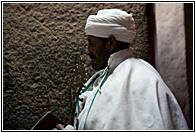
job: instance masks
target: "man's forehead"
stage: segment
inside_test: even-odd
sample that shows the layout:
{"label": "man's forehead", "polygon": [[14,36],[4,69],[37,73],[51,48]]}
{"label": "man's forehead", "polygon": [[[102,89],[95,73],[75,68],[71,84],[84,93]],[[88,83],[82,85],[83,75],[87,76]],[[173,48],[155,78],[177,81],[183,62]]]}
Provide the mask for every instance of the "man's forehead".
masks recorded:
{"label": "man's forehead", "polygon": [[89,35],[87,37],[88,42],[89,41],[91,41],[100,39],[100,38],[95,36]]}

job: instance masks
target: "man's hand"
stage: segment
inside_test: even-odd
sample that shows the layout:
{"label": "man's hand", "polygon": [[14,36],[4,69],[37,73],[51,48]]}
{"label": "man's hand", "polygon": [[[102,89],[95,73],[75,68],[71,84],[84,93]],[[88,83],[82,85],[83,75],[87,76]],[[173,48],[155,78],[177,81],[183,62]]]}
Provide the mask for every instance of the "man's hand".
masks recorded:
{"label": "man's hand", "polygon": [[64,125],[60,124],[57,124],[55,129],[54,127],[53,130],[63,130],[64,129]]}

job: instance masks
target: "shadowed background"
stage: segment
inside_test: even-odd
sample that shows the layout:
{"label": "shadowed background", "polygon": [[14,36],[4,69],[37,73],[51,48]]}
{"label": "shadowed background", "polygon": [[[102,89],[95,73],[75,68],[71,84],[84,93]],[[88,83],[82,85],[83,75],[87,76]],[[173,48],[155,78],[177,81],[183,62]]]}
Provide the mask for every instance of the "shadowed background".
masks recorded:
{"label": "shadowed background", "polygon": [[64,3],[3,3],[3,130],[28,130],[48,111],[47,107],[43,108],[42,104],[46,104],[48,99],[49,99],[50,104],[59,104],[49,108],[53,113],[63,121],[67,121],[71,112],[73,96],[75,91],[95,72],[88,64],[89,62],[88,58],[85,54],[85,49],[84,45],[87,43],[84,31],[85,22],[89,14],[96,14],[99,9],[110,8],[117,8],[133,13],[137,29],[137,35],[132,48],[136,56],[150,62],[150,54],[148,36],[148,22],[146,12],[146,3],[139,4],[117,3]]}

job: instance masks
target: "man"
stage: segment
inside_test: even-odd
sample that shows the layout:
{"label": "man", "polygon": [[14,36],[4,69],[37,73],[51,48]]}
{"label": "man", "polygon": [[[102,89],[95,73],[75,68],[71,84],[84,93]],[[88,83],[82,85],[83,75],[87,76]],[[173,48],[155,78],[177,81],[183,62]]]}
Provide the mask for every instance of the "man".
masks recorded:
{"label": "man", "polygon": [[88,44],[87,53],[91,60],[92,67],[98,72],[91,77],[87,82],[81,92],[80,99],[77,105],[77,113],[74,126],[69,125],[64,129],[95,130],[187,130],[188,128],[182,112],[175,98],[158,73],[152,66],[143,60],[134,58],[131,49],[129,49],[130,43],[131,45],[136,35],[134,20],[131,14],[118,9],[106,9],[98,11],[98,15],[89,15],[85,28],[86,35],[88,36]]}

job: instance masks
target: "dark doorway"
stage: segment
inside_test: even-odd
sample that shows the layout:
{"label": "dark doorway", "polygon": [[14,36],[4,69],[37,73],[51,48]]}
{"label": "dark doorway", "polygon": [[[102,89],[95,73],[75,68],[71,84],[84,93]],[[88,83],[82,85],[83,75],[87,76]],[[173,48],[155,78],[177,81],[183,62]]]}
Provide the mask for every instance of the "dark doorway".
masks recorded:
{"label": "dark doorway", "polygon": [[[190,111],[190,116],[191,122],[193,121],[193,3],[185,3],[184,6],[185,18],[184,16],[185,20],[185,32],[186,36],[185,34],[186,42],[186,57],[187,73],[188,84],[189,94]],[[192,124],[194,123],[191,123],[190,122],[189,127],[191,129],[193,129],[193,125]]]}

